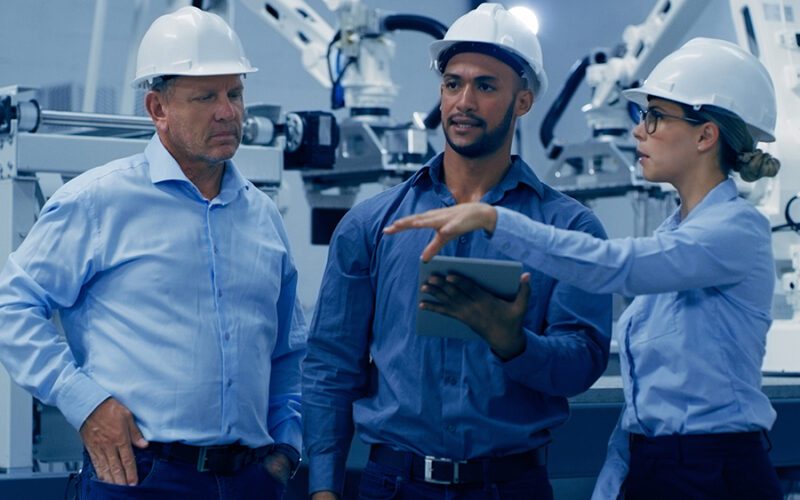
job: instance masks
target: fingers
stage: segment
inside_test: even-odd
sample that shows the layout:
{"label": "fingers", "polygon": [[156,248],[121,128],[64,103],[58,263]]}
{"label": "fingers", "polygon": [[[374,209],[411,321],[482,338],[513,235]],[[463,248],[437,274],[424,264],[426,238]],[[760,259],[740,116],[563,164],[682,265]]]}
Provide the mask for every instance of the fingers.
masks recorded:
{"label": "fingers", "polygon": [[[128,445],[128,449],[131,457],[130,460],[134,463],[133,478],[127,477],[128,471],[124,462],[128,459],[121,456],[123,447],[113,448],[106,450],[106,458],[108,462],[108,470],[112,483],[120,485],[136,485],[136,480],[135,461],[132,457],[132,451]],[[130,482],[131,478],[134,482]]]}
{"label": "fingers", "polygon": [[86,448],[93,466],[98,477],[101,481],[110,482],[111,478],[109,472],[108,460],[106,458],[105,453],[102,453],[101,450],[95,450],[95,448],[87,445]]}
{"label": "fingers", "polygon": [[127,484],[134,487],[138,482],[138,477],[135,458],[133,451],[132,446],[129,444],[117,448],[119,463],[120,461],[122,480],[125,482],[117,484]]}
{"label": "fingers", "polygon": [[386,234],[393,234],[410,229],[429,228],[438,229],[450,219],[447,215],[450,208],[443,209],[438,209],[430,210],[421,214],[417,214],[401,218],[395,221],[390,225],[383,229]]}
{"label": "fingers", "polygon": [[131,415],[128,419],[128,424],[129,432],[131,443],[135,446],[139,448],[146,448],[149,444],[147,440],[143,436],[140,430]]}
{"label": "fingers", "polygon": [[98,477],[102,481],[122,485],[135,485],[138,481],[135,457],[131,444],[132,440],[140,447],[147,446],[147,442],[143,437],[135,423],[133,416],[127,408],[112,398],[110,398],[99,404],[82,425],[80,431],[81,437],[93,463]]}
{"label": "fingers", "polygon": [[520,286],[515,300],[515,304],[526,308],[531,294],[530,277],[530,273],[525,272],[520,279]]}
{"label": "fingers", "polygon": [[449,240],[444,237],[439,233],[437,232],[434,237],[425,248],[423,251],[421,258],[424,262],[427,262],[437,254],[441,249]]}

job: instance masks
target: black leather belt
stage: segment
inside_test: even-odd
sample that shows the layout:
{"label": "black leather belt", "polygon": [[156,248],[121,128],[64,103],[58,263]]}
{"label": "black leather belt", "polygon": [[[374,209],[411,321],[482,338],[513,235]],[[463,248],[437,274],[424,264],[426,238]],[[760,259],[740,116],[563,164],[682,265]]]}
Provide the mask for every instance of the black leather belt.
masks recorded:
{"label": "black leather belt", "polygon": [[[369,459],[376,463],[408,472],[411,478],[429,483],[448,485],[512,481],[523,477],[535,468],[546,465],[546,446],[528,452],[497,457],[464,461],[456,461],[448,459],[417,455],[413,453],[394,450],[384,445],[372,445]],[[410,462],[410,470],[406,469]]]}
{"label": "black leather belt", "polygon": [[275,445],[269,445],[257,448],[251,448],[237,444],[217,446],[194,446],[176,442],[166,443],[150,442],[146,450],[166,461],[183,463],[196,466],[197,470],[201,472],[211,472],[217,474],[232,474],[253,463],[263,461],[271,452]]}
{"label": "black leather belt", "polygon": [[723,457],[739,453],[750,453],[764,447],[765,433],[755,431],[753,432],[697,434],[678,434],[650,437],[641,434],[631,433],[630,438],[630,447],[632,452],[645,454],[647,456],[679,459],[683,457]]}

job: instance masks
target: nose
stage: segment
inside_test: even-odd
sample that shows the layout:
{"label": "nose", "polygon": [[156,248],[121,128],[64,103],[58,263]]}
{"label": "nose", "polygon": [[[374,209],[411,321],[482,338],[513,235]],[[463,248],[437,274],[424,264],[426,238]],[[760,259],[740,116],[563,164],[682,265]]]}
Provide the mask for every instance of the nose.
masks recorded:
{"label": "nose", "polygon": [[475,95],[475,91],[472,85],[464,85],[462,90],[460,93],[456,104],[457,108],[460,112],[466,112],[474,110],[476,107]]}
{"label": "nose", "polygon": [[641,120],[634,128],[632,131],[632,134],[635,139],[639,141],[643,141],[647,135],[644,120]]}
{"label": "nose", "polygon": [[215,118],[219,121],[229,121],[235,119],[237,115],[238,109],[238,104],[226,96],[225,96],[220,100],[215,113]]}

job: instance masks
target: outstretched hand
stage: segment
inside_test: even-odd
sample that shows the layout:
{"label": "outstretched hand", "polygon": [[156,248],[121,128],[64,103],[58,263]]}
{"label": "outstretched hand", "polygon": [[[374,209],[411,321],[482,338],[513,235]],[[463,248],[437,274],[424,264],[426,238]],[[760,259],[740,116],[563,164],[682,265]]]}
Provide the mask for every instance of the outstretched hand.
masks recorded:
{"label": "outstretched hand", "polygon": [[121,485],[136,485],[138,481],[136,463],[132,447],[144,448],[148,445],[135,422],[132,413],[123,405],[113,398],[108,398],[99,405],[84,422],[80,429],[80,436],[87,450],[98,477],[101,481]]}
{"label": "outstretched hand", "polygon": [[384,229],[385,234],[393,234],[410,229],[433,228],[437,233],[422,252],[422,260],[426,262],[439,252],[446,243],[463,234],[479,229],[483,229],[491,233],[495,230],[497,218],[497,211],[490,205],[483,203],[462,203],[454,206],[441,209],[437,209],[399,219]]}

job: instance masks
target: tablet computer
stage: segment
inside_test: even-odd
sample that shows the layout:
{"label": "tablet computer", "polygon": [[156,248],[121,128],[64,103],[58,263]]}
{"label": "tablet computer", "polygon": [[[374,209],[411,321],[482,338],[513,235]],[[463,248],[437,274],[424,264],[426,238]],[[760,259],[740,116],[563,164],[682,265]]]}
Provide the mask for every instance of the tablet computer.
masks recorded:
{"label": "tablet computer", "polygon": [[[499,260],[457,257],[435,256],[428,263],[421,261],[419,270],[418,291],[418,303],[423,300],[433,301],[432,297],[419,291],[423,283],[433,274],[444,276],[451,274],[456,274],[464,276],[472,280],[491,293],[507,300],[513,300],[517,293],[523,268],[520,262],[505,260]],[[468,340],[476,340],[481,338],[465,324],[451,317],[427,310],[417,309],[416,331],[418,335],[457,338]]]}

